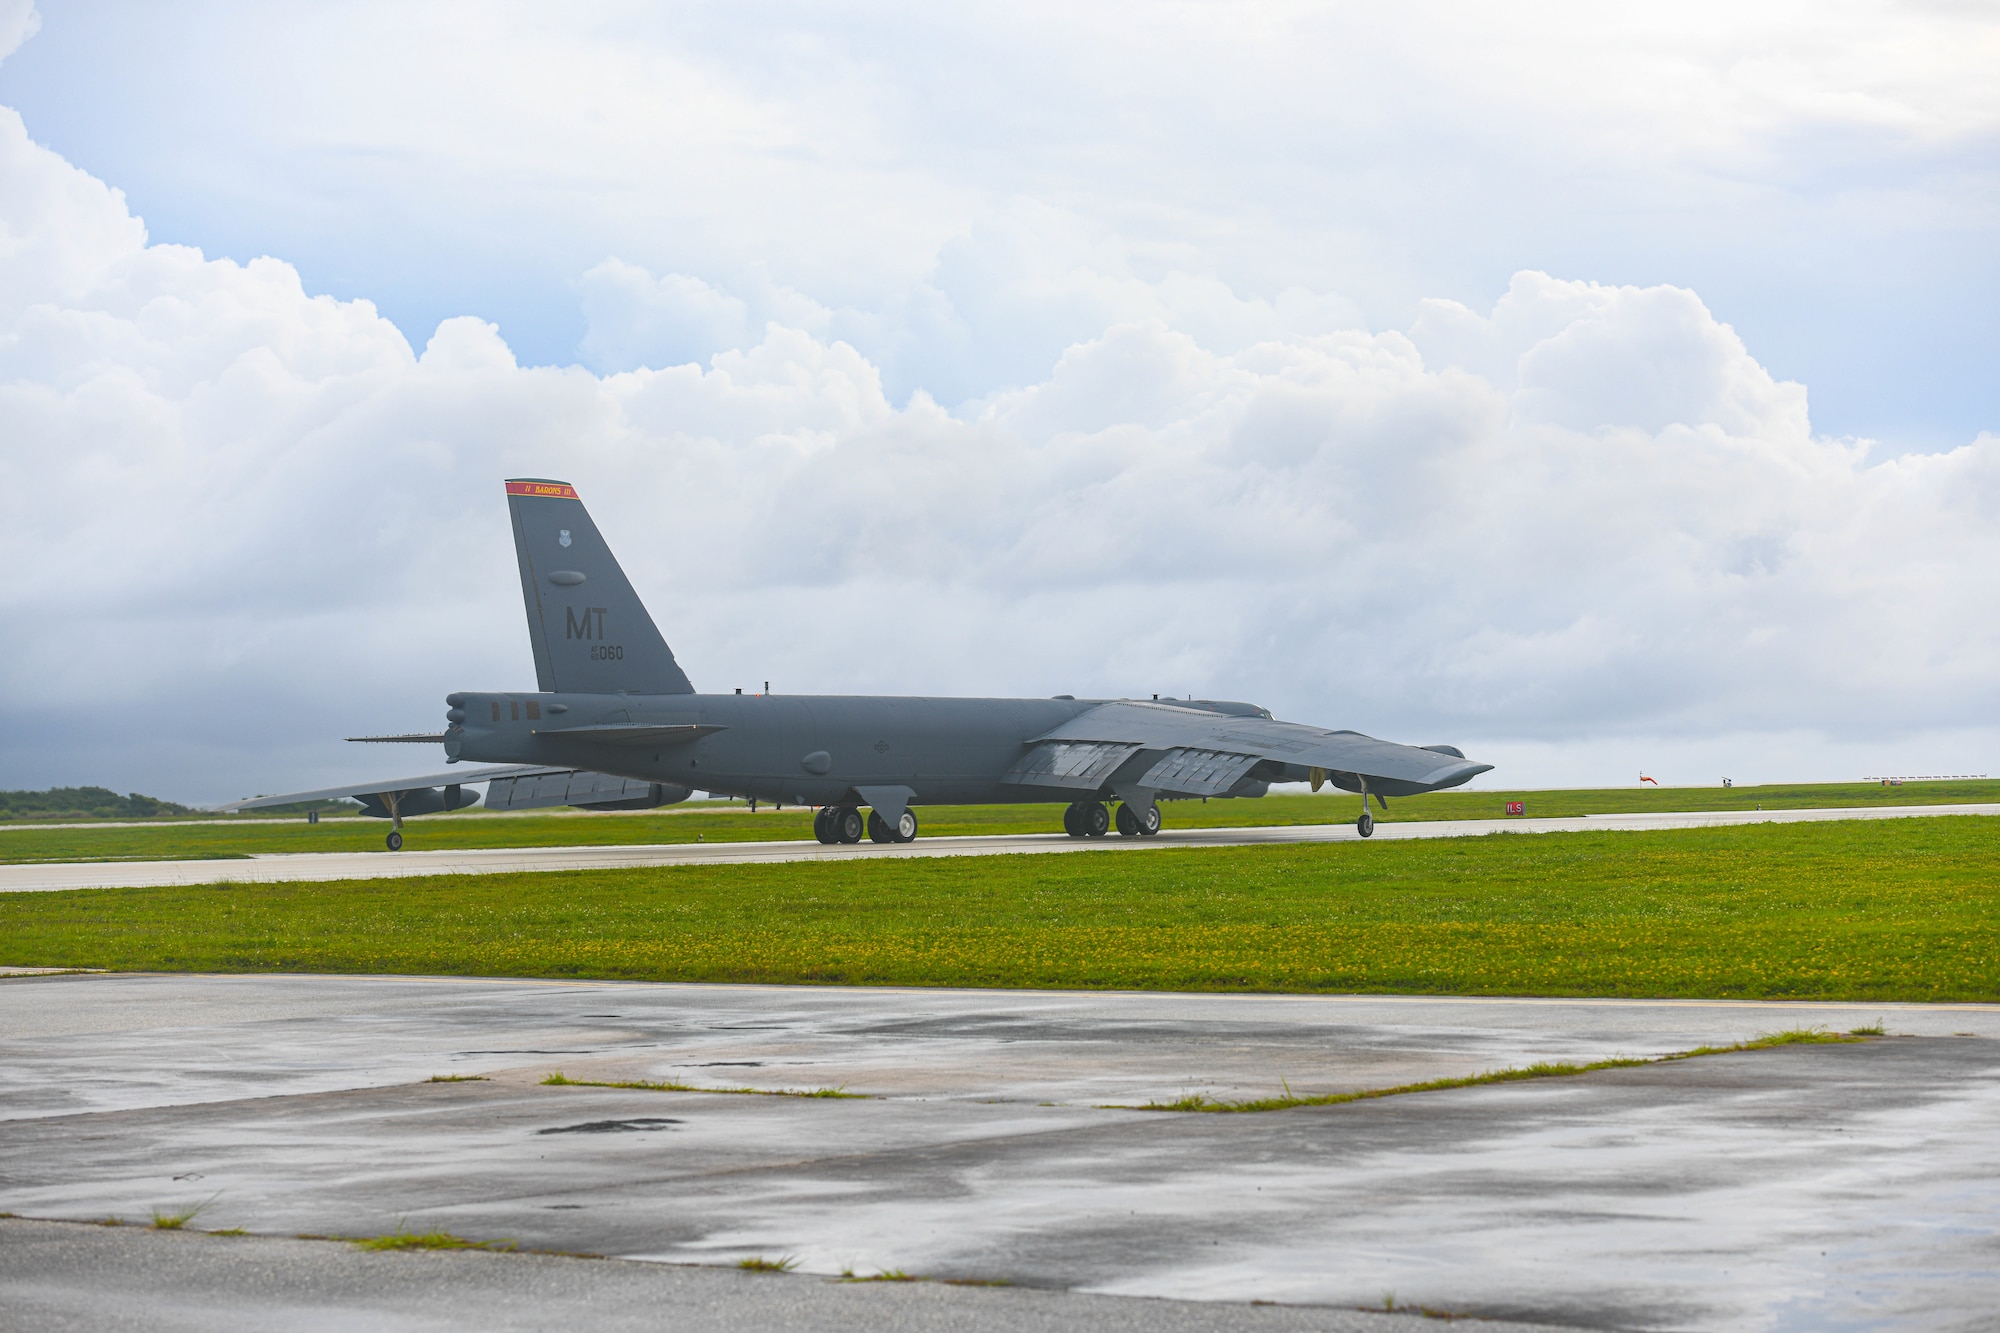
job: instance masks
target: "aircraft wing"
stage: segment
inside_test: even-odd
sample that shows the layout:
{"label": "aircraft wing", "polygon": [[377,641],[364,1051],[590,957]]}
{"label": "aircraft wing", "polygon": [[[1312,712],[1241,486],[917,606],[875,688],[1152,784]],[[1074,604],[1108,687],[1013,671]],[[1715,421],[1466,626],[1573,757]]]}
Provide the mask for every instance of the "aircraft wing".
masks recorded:
{"label": "aircraft wing", "polygon": [[1334,731],[1257,716],[1230,715],[1166,702],[1116,701],[1101,704],[1031,742],[1031,747],[1004,779],[1011,783],[1093,792],[1107,785],[1182,797],[1226,795],[1242,783],[1327,778],[1346,790],[1402,795],[1457,786],[1492,767],[1467,760],[1452,747],[1414,747],[1387,742],[1351,731]]}
{"label": "aircraft wing", "polygon": [[516,765],[475,769],[359,784],[304,792],[245,799],[215,807],[222,812],[261,809],[315,800],[356,799],[444,786],[464,786],[481,784],[495,780],[571,773],[572,769]]}

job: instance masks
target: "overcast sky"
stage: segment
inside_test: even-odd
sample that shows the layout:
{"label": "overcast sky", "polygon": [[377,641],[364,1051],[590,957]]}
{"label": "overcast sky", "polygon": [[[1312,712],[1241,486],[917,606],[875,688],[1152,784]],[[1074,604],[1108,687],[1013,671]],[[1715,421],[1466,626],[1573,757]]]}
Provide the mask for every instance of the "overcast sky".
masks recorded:
{"label": "overcast sky", "polygon": [[2000,243],[2000,15],[1970,4],[855,6],[0,3],[0,549],[14,575],[0,583],[0,787],[91,782],[194,801],[430,766],[435,756],[342,745],[344,734],[433,727],[449,690],[533,685],[499,480],[537,474],[576,482],[700,689],[1206,695],[1257,699],[1286,717],[1465,749],[1502,767],[1482,785],[1855,778],[1890,772],[2000,772]]}

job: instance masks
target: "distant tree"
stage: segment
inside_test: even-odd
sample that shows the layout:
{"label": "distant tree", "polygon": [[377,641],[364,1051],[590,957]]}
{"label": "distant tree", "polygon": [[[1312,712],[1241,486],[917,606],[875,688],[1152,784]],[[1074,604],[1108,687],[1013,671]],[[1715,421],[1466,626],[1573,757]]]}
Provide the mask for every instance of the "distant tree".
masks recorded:
{"label": "distant tree", "polygon": [[50,788],[45,791],[0,791],[0,819],[35,818],[143,818],[194,813],[190,807],[137,793],[122,795],[100,786]]}

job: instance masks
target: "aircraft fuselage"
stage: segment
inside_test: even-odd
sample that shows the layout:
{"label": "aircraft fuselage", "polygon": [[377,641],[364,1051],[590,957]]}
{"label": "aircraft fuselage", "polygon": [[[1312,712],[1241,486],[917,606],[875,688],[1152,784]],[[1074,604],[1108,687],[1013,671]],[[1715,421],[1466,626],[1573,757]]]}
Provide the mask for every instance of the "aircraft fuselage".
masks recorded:
{"label": "aircraft fuselage", "polygon": [[[1047,802],[1058,797],[1048,789],[1001,781],[1036,738],[1099,705],[1099,700],[754,694],[683,694],[467,693],[452,695],[446,749],[456,759],[502,763],[570,765],[719,794],[789,804],[822,806],[843,802],[858,787],[907,786],[914,804]],[[687,739],[617,741],[562,735],[567,729],[628,726],[710,728]],[[1254,774],[1230,795],[1261,795],[1270,780],[1304,779],[1303,771]]]}

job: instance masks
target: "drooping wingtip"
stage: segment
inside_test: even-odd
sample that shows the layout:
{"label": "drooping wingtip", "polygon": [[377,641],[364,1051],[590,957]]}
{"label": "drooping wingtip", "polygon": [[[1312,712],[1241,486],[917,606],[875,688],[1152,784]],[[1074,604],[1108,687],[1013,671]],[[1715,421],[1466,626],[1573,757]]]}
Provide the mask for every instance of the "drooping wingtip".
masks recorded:
{"label": "drooping wingtip", "polygon": [[1462,785],[1480,774],[1492,770],[1493,765],[1481,763],[1465,762],[1444,767],[1432,773],[1422,781],[1429,790],[1440,790]]}

